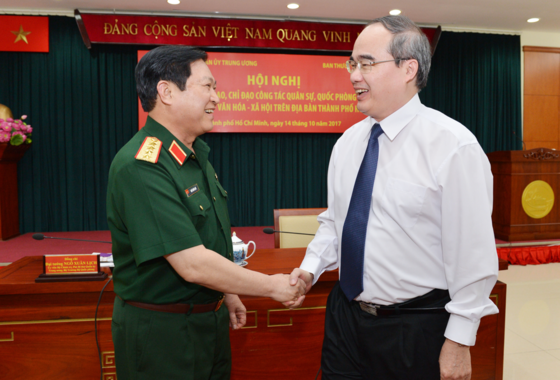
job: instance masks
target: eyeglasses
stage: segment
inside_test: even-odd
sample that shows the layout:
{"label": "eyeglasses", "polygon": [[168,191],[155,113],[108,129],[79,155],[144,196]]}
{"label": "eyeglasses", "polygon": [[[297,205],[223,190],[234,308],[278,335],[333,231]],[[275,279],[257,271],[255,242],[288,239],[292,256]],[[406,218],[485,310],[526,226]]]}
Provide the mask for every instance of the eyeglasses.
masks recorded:
{"label": "eyeglasses", "polygon": [[407,60],[409,59],[392,59],[394,60],[376,61],[367,61],[357,62],[353,60],[350,60],[346,61],[346,67],[349,73],[352,73],[358,68],[362,74],[365,74],[371,72],[372,68],[376,65],[381,63],[397,61],[402,61]]}

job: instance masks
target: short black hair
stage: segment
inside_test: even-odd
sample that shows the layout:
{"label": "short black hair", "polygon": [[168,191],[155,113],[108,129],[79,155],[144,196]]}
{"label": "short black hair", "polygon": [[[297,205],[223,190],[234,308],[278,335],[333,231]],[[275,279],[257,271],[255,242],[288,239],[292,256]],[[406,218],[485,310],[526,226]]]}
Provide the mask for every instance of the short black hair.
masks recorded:
{"label": "short black hair", "polygon": [[186,82],[191,74],[191,64],[196,61],[200,60],[207,61],[207,53],[198,49],[186,46],[175,45],[159,46],[142,57],[135,70],[136,86],[143,110],[146,112],[152,111],[155,106],[157,97],[157,85],[159,81],[164,80],[172,82],[183,92],[186,87]]}

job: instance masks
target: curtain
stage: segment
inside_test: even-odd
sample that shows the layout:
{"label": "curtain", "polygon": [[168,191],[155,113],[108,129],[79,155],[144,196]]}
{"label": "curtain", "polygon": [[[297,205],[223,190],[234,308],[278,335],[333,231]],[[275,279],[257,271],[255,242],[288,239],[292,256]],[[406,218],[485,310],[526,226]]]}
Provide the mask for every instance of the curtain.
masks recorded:
{"label": "curtain", "polygon": [[460,122],[473,132],[486,153],[503,150],[522,150],[521,94],[521,53],[520,36],[472,33],[443,32],[434,55],[427,87],[419,93],[424,104],[440,111]]}
{"label": "curtain", "polygon": [[90,52],[84,45],[74,19],[67,17],[50,17],[50,53],[0,53],[1,70],[0,79],[0,103],[8,105],[16,118],[25,113],[30,117],[26,120],[33,128],[33,144],[18,166],[18,184],[21,232],[38,231],[58,231],[107,229],[105,203],[108,170],[112,159],[116,153],[137,129],[137,99],[134,81],[134,73],[136,48],[125,46],[96,46]]}
{"label": "curtain", "polygon": [[[32,147],[18,165],[20,227],[21,233],[32,232],[98,230],[107,230],[105,202],[109,166],[115,154],[137,131],[137,99],[134,80],[137,51],[147,47],[96,45],[90,50],[86,49],[73,18],[50,16],[50,54],[0,52],[0,103],[10,106],[16,118],[25,113],[29,116],[28,122],[34,127]],[[273,225],[273,208],[327,207],[326,179],[331,150],[340,134],[227,134],[203,135],[211,148],[210,159],[222,183],[228,192],[230,217],[234,226]],[[420,94],[424,103],[456,119],[473,131],[486,151],[518,149],[521,128],[520,107],[520,37],[443,32],[434,58],[428,85]]]}

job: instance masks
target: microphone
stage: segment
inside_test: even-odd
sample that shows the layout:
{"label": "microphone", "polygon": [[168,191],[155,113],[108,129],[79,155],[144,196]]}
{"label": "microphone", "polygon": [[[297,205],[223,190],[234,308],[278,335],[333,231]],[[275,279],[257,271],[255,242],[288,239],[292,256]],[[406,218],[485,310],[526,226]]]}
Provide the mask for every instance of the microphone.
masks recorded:
{"label": "microphone", "polygon": [[275,230],[272,228],[265,228],[264,227],[263,232],[267,234],[280,233],[297,234],[302,235],[315,236],[315,234],[303,233],[291,232],[285,231],[281,231]]}
{"label": "microphone", "polygon": [[53,237],[45,236],[45,235],[41,233],[37,233],[32,235],[32,238],[36,240],[51,239],[67,240],[76,241],[91,242],[112,244],[112,242],[108,241],[99,241],[93,240],[77,239],[67,238]]}

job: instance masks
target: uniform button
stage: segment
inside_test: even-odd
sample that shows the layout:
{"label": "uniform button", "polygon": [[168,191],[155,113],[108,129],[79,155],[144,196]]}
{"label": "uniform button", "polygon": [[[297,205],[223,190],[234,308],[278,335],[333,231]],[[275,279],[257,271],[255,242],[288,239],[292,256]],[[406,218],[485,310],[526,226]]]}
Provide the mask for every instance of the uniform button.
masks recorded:
{"label": "uniform button", "polygon": [[216,173],[215,172],[215,176],[218,181],[218,177]]}
{"label": "uniform button", "polygon": [[201,210],[204,210],[203,206],[201,205],[199,206]]}
{"label": "uniform button", "polygon": [[217,198],[213,197],[213,200],[216,201],[216,199]]}
{"label": "uniform button", "polygon": [[196,156],[194,155],[195,154],[191,155],[191,158],[194,160],[196,160]]}

